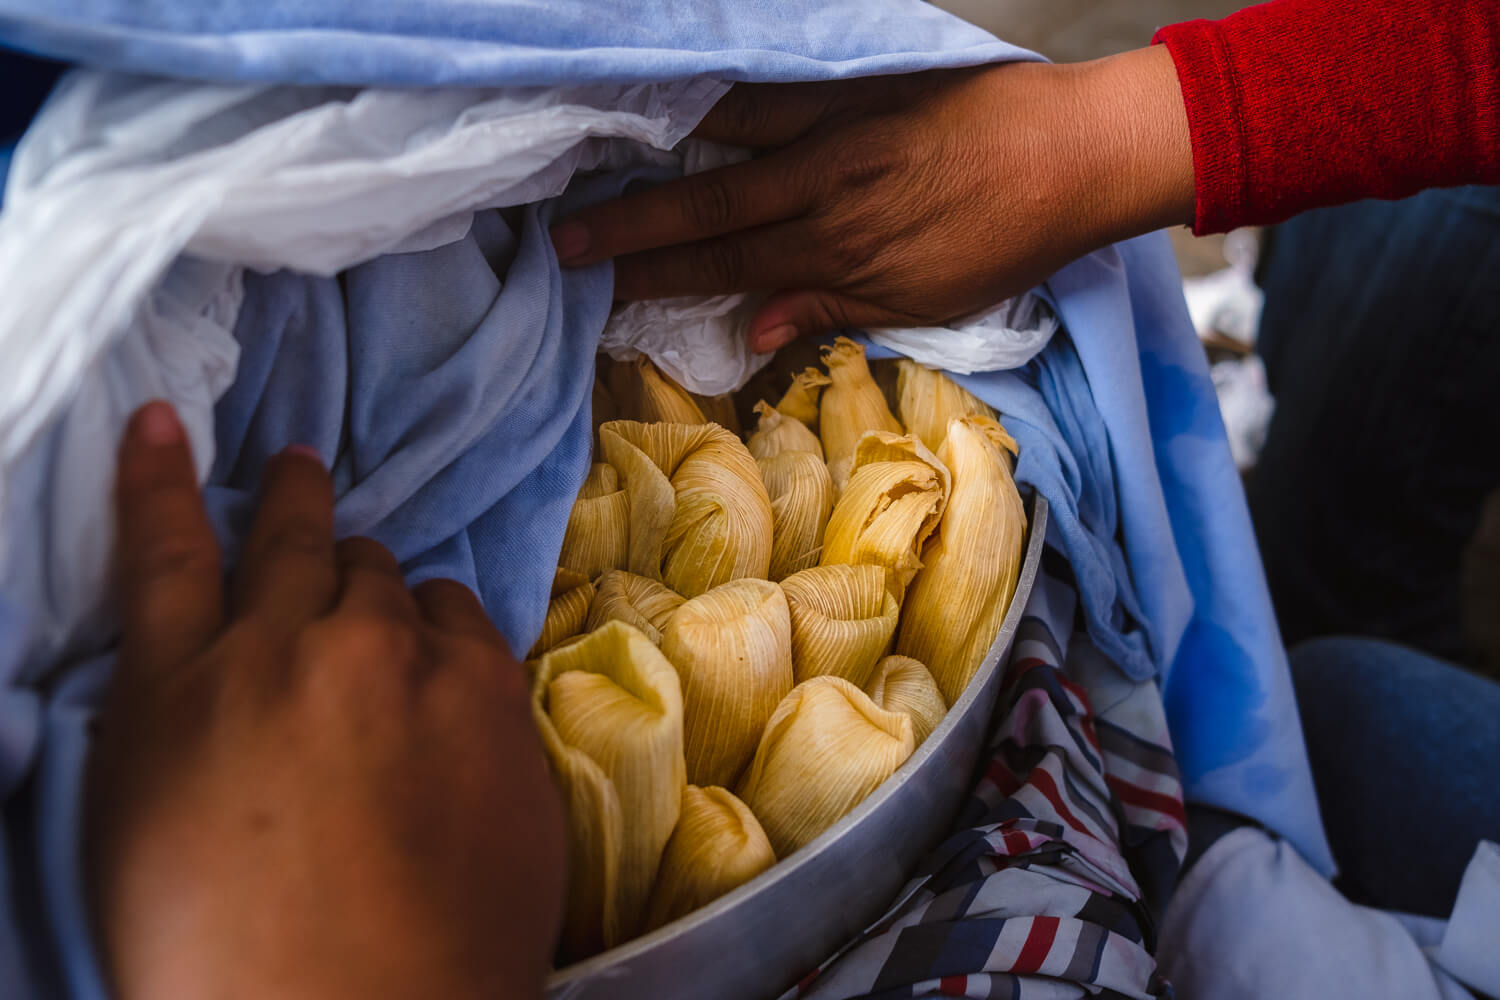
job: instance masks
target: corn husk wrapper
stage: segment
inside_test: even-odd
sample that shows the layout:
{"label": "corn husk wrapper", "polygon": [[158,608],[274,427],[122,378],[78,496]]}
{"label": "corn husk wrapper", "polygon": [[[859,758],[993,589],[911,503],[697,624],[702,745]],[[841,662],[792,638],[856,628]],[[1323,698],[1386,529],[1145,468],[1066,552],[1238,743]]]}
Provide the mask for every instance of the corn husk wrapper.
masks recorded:
{"label": "corn husk wrapper", "polygon": [[823,349],[822,355],[829,372],[830,385],[823,393],[820,406],[820,434],[826,459],[837,482],[841,464],[854,453],[859,440],[868,430],[902,434],[902,427],[892,414],[881,391],[870,373],[863,347],[846,337],[838,337],[834,344]]}
{"label": "corn husk wrapper", "polygon": [[938,534],[923,550],[924,569],[915,577],[906,599],[895,651],[927,664],[949,704],[957,700],[980,665],[998,633],[1014,593],[1022,559],[1026,520],[1023,505],[1011,474],[1011,456],[1016,451],[1015,442],[997,422],[981,415],[952,419],[940,454],[951,470],[954,484]]}
{"label": "corn husk wrapper", "polygon": [[899,417],[907,432],[918,436],[930,450],[938,451],[946,434],[949,419],[978,414],[995,420],[998,415],[993,409],[941,372],[927,368],[907,359],[897,361],[897,388]]}
{"label": "corn husk wrapper", "polygon": [[742,433],[733,393],[726,393],[714,396],[706,396],[694,393],[689,393],[690,398],[695,402],[707,422],[716,423],[738,436]]}
{"label": "corn husk wrapper", "polygon": [[592,579],[608,569],[624,568],[628,557],[629,525],[629,502],[615,469],[606,463],[594,463],[570,512],[558,564]]}
{"label": "corn husk wrapper", "polygon": [[823,458],[823,450],[818,437],[801,422],[780,412],[762,400],[756,404],[755,411],[759,417],[757,429],[749,438],[747,447],[751,455],[758,460],[770,458],[788,451],[810,452],[816,455],[821,462]]}
{"label": "corn husk wrapper", "polygon": [[632,361],[614,364],[610,372],[609,388],[621,418],[651,423],[662,422],[697,425],[707,422],[703,412],[690,394],[661,371],[643,354]]}
{"label": "corn husk wrapper", "polygon": [[731,786],[750,760],[768,718],[793,684],[789,609],[781,587],[762,579],[743,579],[730,582],[683,604],[667,623],[661,649],[677,669],[682,683],[685,725],[684,736],[688,781],[694,784]]}
{"label": "corn husk wrapper", "polygon": [[750,768],[736,791],[759,819],[779,859],[808,843],[860,803],[909,757],[916,746],[911,719],[903,713],[888,712],[876,706],[864,692],[843,678],[820,676],[799,684],[777,707],[765,729]]}
{"label": "corn husk wrapper", "polygon": [[776,405],[778,411],[801,422],[810,429],[816,431],[820,421],[820,397],[830,382],[829,377],[812,366],[794,376],[792,384]]}
{"label": "corn husk wrapper", "polygon": [[856,449],[851,478],[835,504],[825,534],[820,564],[878,565],[887,571],[887,587],[900,603],[910,582],[922,565],[919,553],[942,519],[952,479],[946,466],[914,436],[871,431],[861,439]]}
{"label": "corn husk wrapper", "polygon": [[601,426],[600,437],[606,460],[620,473],[630,503],[630,532],[627,570],[660,581],[684,597],[692,598],[730,580],[745,577],[767,577],[773,541],[772,510],[759,470],[743,443],[728,430],[713,424],[696,425],[618,421]]}
{"label": "corn husk wrapper", "polygon": [[539,663],[532,690],[532,712],[564,797],[569,819],[569,887],[563,933],[563,949],[570,958],[581,958],[634,937],[640,932],[663,850],[678,819],[685,774],[682,746],[682,698],[676,670],[644,635],[621,622],[611,622],[584,639],[548,653]]}
{"label": "corn husk wrapper", "polygon": [[587,577],[570,569],[559,567],[554,576],[549,603],[540,635],[527,655],[527,660],[539,657],[565,640],[583,631],[595,590]]}
{"label": "corn husk wrapper", "polygon": [[667,621],[684,602],[684,598],[660,583],[622,570],[613,570],[600,577],[596,584],[596,593],[588,615],[587,628],[592,632],[612,620],[620,620],[638,629],[656,644],[660,644]]}
{"label": "corn husk wrapper", "polygon": [[887,653],[897,625],[899,607],[886,586],[886,575],[881,567],[870,565],[833,565],[810,568],[782,580],[791,616],[794,681],[799,683],[819,675],[839,676],[863,688],[876,664]]}
{"label": "corn husk wrapper", "polygon": [[757,462],[771,502],[773,529],[773,544],[768,574],[769,579],[779,581],[796,572],[817,565],[821,554],[825,530],[834,501],[833,487],[826,465],[812,452],[788,451]]}
{"label": "corn husk wrapper", "polygon": [[931,674],[923,664],[907,656],[893,655],[884,658],[877,664],[865,689],[872,701],[887,711],[905,713],[912,719],[915,742],[919,747],[943,719],[948,709],[948,705]]}
{"label": "corn husk wrapper", "polygon": [[684,790],[678,824],[668,841],[648,908],[646,930],[654,929],[693,911],[736,888],[772,866],[777,861],[769,841],[751,809],[725,788],[714,786],[703,788],[689,784]]}

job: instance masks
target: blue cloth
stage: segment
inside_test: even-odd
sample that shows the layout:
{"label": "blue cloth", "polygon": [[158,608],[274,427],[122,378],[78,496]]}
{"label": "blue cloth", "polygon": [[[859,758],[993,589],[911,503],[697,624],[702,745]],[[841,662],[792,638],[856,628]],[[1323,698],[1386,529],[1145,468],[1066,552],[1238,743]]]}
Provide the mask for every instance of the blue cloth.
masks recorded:
{"label": "blue cloth", "polygon": [[[236,383],[219,404],[209,498],[222,539],[233,553],[264,458],[293,440],[312,445],[333,461],[340,531],[370,533],[395,549],[412,579],[449,575],[474,586],[512,644],[523,650],[538,631],[567,512],[588,460],[590,360],[610,302],[609,268],[561,272],[545,236],[546,221],[571,206],[620,188],[620,175],[573,188],[561,201],[505,214],[481,213],[465,240],[436,250],[377,259],[333,280],[286,274],[250,276],[237,334],[242,350]],[[1058,545],[1079,585],[1089,634],[1132,677],[1160,676],[1188,795],[1256,818],[1286,835],[1320,868],[1330,867],[1276,628],[1202,352],[1187,320],[1175,264],[1165,240],[1155,236],[1103,251],[1063,269],[1047,288],[1069,332],[1024,371],[963,380],[1004,411],[1024,450],[1019,473],[1052,501]],[[663,79],[699,73],[751,80],[805,80],[966,64],[1029,56],[919,2],[762,3],[691,7],[644,0],[598,7],[595,3],[221,4],[211,8],[50,0],[44,6],[0,0],[0,37],[12,44],[96,65],[233,79],[399,84],[526,84]],[[10,872],[40,866],[49,924],[74,996],[100,996],[87,953],[76,881],[77,784],[93,687],[55,689],[40,723],[35,704],[21,713],[31,733],[32,778],[6,801],[7,824],[31,815],[37,860],[7,833]],[[0,959],[26,949],[16,928],[37,925],[26,907],[0,922]]]}
{"label": "blue cloth", "polygon": [[131,0],[0,0],[0,43],[87,66],[195,79],[400,86],[467,85],[568,85],[586,82],[656,82],[708,74],[730,80],[814,80],[914,71],[940,65],[975,65],[1024,55],[979,29],[917,0],[882,0],[878,3],[771,0],[749,3],[676,3],[665,0],[455,0],[293,0],[144,4]]}

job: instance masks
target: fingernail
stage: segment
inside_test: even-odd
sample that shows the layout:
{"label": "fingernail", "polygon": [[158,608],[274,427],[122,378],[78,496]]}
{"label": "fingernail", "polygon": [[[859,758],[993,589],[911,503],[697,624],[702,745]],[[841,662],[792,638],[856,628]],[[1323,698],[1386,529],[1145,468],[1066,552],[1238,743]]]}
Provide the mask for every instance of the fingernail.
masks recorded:
{"label": "fingernail", "polygon": [[752,347],[757,353],[769,353],[778,349],[789,343],[797,337],[797,329],[790,323],[776,326],[764,331],[755,338]]}
{"label": "fingernail", "polygon": [[591,240],[588,228],[581,222],[563,222],[551,230],[552,241],[560,262],[568,263],[582,257],[589,249]]}
{"label": "fingernail", "polygon": [[285,447],[282,451],[282,455],[295,456],[310,459],[317,462],[321,465],[323,461],[322,457],[318,450],[310,446],[303,444],[293,444]]}
{"label": "fingernail", "polygon": [[136,431],[145,443],[156,446],[164,446],[180,442],[183,437],[182,427],[171,404],[161,400],[154,400],[142,407],[136,416]]}

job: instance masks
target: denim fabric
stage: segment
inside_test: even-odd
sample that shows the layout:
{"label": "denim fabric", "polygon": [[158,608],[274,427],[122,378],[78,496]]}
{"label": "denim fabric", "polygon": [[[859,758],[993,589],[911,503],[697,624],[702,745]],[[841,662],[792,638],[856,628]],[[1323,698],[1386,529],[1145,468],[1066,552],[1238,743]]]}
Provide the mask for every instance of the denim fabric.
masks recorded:
{"label": "denim fabric", "polygon": [[1434,190],[1401,202],[1370,201],[1305,214],[1278,228],[1262,274],[1267,297],[1259,341],[1277,408],[1262,455],[1247,487],[1252,513],[1281,628],[1288,644],[1320,634],[1361,634],[1396,639],[1452,660],[1464,656],[1459,609],[1459,553],[1476,526],[1482,497],[1500,482],[1500,249],[1500,188]]}
{"label": "denim fabric", "polygon": [[1328,638],[1305,643],[1291,651],[1291,667],[1325,827],[1341,873],[1336,885],[1355,903],[1437,917],[1449,916],[1462,876],[1480,840],[1500,840],[1500,684],[1402,646],[1375,640]]}

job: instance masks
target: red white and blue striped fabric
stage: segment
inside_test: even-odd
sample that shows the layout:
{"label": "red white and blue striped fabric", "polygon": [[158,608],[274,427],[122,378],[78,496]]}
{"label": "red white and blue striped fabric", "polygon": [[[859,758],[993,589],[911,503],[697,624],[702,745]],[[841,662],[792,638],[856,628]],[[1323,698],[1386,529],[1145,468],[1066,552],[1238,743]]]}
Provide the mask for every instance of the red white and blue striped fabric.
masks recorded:
{"label": "red white and blue striped fabric", "polygon": [[787,995],[784,1000],[939,997],[1051,1000],[1067,997],[1170,998],[1170,986],[1156,973],[1153,933],[1175,881],[1187,843],[1182,792],[1159,691],[1153,682],[1132,682],[1112,666],[1077,625],[1077,596],[1071,584],[1042,570],[1018,631],[996,713],[989,758],[957,825],[961,828],[933,853],[884,918]]}

